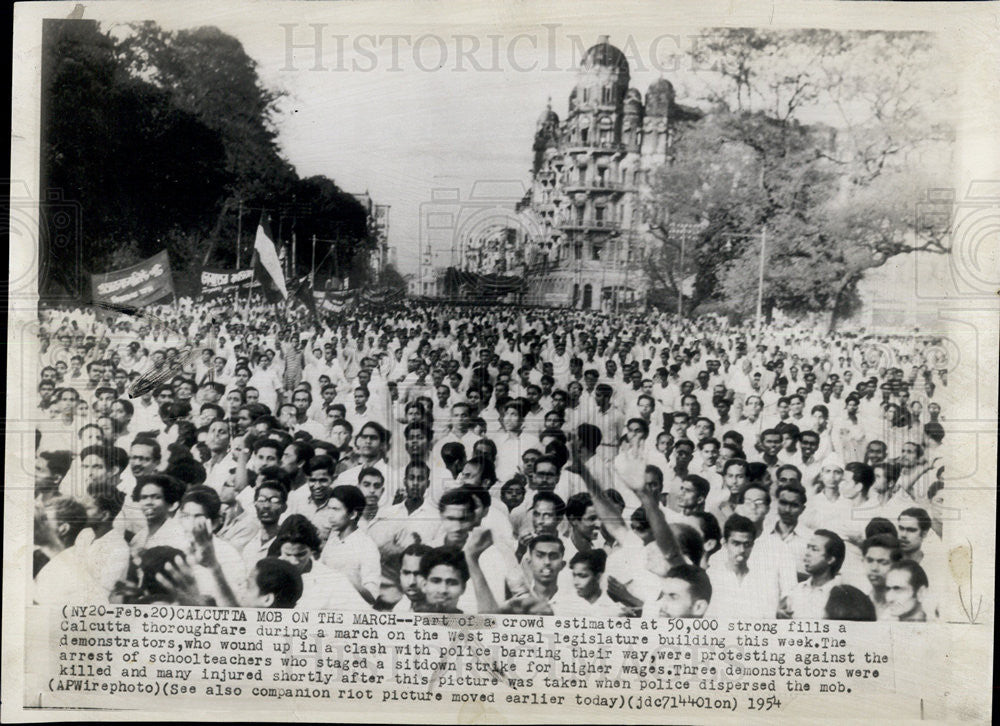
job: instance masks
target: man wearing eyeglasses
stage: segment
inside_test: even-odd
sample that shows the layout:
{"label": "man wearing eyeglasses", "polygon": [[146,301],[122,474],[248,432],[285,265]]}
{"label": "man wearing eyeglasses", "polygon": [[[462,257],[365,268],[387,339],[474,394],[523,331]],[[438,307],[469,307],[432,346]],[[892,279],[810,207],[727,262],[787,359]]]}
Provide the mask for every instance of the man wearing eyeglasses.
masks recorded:
{"label": "man wearing eyeglasses", "polygon": [[259,560],[266,557],[269,549],[276,537],[282,515],[286,511],[288,493],[283,484],[277,480],[265,479],[257,485],[254,502],[259,529],[255,536],[247,543],[242,552],[243,559],[249,569],[253,568]]}

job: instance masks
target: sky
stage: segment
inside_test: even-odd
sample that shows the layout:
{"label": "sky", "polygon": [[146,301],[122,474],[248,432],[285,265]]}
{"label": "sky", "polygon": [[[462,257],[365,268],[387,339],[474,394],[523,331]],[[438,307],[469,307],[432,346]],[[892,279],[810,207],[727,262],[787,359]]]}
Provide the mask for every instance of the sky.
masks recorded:
{"label": "sky", "polygon": [[[276,120],[282,152],[302,177],[324,174],[349,193],[368,191],[376,203],[391,205],[389,245],[396,248],[399,267],[403,273],[417,271],[422,227],[436,210],[452,210],[456,219],[476,205],[511,207],[529,183],[535,125],[550,98],[555,112],[564,117],[581,55],[604,34],[631,59],[632,84],[644,94],[652,82],[664,76],[674,83],[680,103],[693,103],[698,86],[679,54],[689,41],[681,28],[654,29],[643,22],[630,22],[631,32],[612,16],[598,22],[531,20],[515,22],[501,9],[480,8],[459,23],[443,15],[440,5],[406,4],[422,10],[402,24],[371,23],[373,3],[246,5],[217,9],[189,5],[151,4],[142,9],[112,3],[87,6],[86,17],[100,20],[104,28],[148,18],[169,30],[214,25],[239,39],[257,66],[263,84],[284,93]],[[451,263],[451,246],[437,242],[431,264],[445,266]],[[478,189],[503,187],[487,201],[469,199],[479,181]]]}
{"label": "sky", "polygon": [[[324,174],[350,193],[368,191],[376,203],[390,205],[389,245],[395,248],[400,271],[416,272],[429,219],[457,219],[478,206],[510,208],[530,184],[531,149],[537,121],[549,99],[560,117],[565,116],[582,54],[604,33],[630,60],[631,85],[644,93],[659,77],[672,81],[681,104],[700,105],[711,75],[694,69],[687,53],[713,18],[697,5],[685,5],[683,15],[652,4],[597,5],[585,2],[566,6],[540,2],[449,3],[356,1],[200,4],[186,2],[134,3],[107,2],[87,5],[84,17],[100,20],[104,28],[150,18],[169,30],[212,25],[239,39],[257,65],[263,85],[285,93],[276,120],[282,152],[302,177]],[[759,25],[774,19],[760,16],[762,9],[731,6],[726,16],[732,24]],[[436,240],[431,264],[445,266],[452,263],[452,244]],[[469,199],[477,187],[503,187],[491,200]]]}

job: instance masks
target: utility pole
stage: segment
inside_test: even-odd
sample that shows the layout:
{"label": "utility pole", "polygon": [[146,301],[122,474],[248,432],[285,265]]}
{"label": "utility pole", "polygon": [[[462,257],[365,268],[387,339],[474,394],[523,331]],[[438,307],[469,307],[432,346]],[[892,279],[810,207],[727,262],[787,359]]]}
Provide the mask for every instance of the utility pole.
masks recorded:
{"label": "utility pole", "polygon": [[239,199],[238,214],[238,228],[236,244],[236,270],[240,270],[241,260],[241,234],[242,212],[243,207],[241,198]]}
{"label": "utility pole", "polygon": [[314,233],[312,236],[311,265],[310,280],[310,287],[315,289],[316,246],[316,236]]}
{"label": "utility pole", "polygon": [[758,336],[762,328],[762,304],[764,275],[766,252],[766,226],[762,226],[761,233],[761,241],[759,267],[758,292],[756,311],[756,321]]}
{"label": "utility pole", "polygon": [[680,319],[682,315],[683,297],[684,271],[685,246],[686,238],[686,233],[682,232],[680,236],[681,238],[680,259],[678,279],[677,285],[678,289],[677,315]]}
{"label": "utility pole", "polygon": [[293,223],[291,257],[289,266],[290,270],[289,279],[292,280],[295,278],[297,270],[296,269],[296,233],[294,227],[294,221]]}
{"label": "utility pole", "polygon": [[339,259],[340,229],[338,224],[336,227],[336,235],[334,245],[334,275],[340,284]]}

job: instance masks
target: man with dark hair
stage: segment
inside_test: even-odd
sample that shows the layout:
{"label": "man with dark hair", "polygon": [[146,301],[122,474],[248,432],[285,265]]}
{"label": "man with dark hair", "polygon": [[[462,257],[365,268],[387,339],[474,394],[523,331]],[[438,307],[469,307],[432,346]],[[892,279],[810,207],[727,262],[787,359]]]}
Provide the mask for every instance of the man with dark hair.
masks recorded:
{"label": "man with dark hair", "polygon": [[[772,513],[764,521],[762,535],[755,548],[754,557],[768,557],[774,562],[785,562],[790,568],[790,572],[782,570],[782,592],[787,594],[797,581],[808,577],[805,567],[806,548],[812,536],[812,531],[801,522],[801,517],[806,508],[808,497],[806,490],[797,482],[798,478],[793,467],[786,465],[778,470],[779,484]],[[787,473],[785,479],[780,478]]]}
{"label": "man with dark hair", "polygon": [[163,474],[148,474],[139,477],[132,494],[133,501],[137,502],[144,517],[143,525],[138,530],[130,543],[135,550],[146,549],[160,545],[173,546],[186,552],[188,540],[174,517],[178,504],[185,491],[184,484],[171,476]]}
{"label": "man with dark hair", "polygon": [[[385,457],[386,450],[388,446],[388,431],[378,423],[371,420],[358,427],[355,439],[355,450],[351,457],[346,459],[341,458],[337,465],[335,473],[337,482],[348,484],[355,484],[358,480],[358,475],[363,468],[372,467],[377,468],[388,481],[390,472]],[[379,502],[380,506],[391,506],[393,493],[391,493],[385,488]]]}
{"label": "man with dark hair", "polygon": [[785,599],[783,616],[799,619],[822,619],[831,588],[840,584],[839,572],[845,557],[845,545],[842,539],[834,532],[824,529],[817,529],[807,546],[804,563],[808,578],[799,583]]}
{"label": "man with dark hair", "polygon": [[233,589],[240,587],[246,578],[247,571],[240,553],[230,543],[213,535],[218,526],[221,506],[220,497],[212,488],[204,486],[194,486],[187,489],[181,499],[175,517],[187,539],[186,555],[199,590],[221,604],[228,599],[229,594],[220,589],[219,578],[223,578]]}
{"label": "man with dark hair", "polygon": [[886,610],[891,619],[902,622],[927,622],[928,616],[922,601],[928,590],[928,578],[923,568],[911,559],[904,559],[893,564],[886,577]]}
{"label": "man with dark hair", "polygon": [[787,462],[796,466],[802,474],[802,483],[807,489],[811,487],[819,475],[822,467],[822,459],[817,455],[821,440],[819,434],[810,430],[802,430],[799,435],[799,451],[797,456],[792,457],[792,461]]}
{"label": "man with dark hair", "polygon": [[424,601],[414,604],[414,612],[461,613],[457,603],[465,591],[470,577],[469,566],[462,550],[449,547],[437,547],[426,553],[421,560],[420,575],[423,585]]}
{"label": "man with dark hair", "polygon": [[706,612],[709,617],[748,619],[773,619],[777,613],[780,595],[780,586],[777,572],[771,567],[751,566],[751,555],[757,535],[757,528],[751,520],[738,514],[733,514],[726,520],[723,531],[723,552],[717,555],[710,561],[708,573],[712,583],[713,593],[712,600]]}
{"label": "man with dark hair", "polygon": [[363,600],[343,573],[325,566],[319,560],[321,544],[316,527],[302,515],[294,514],[286,518],[279,527],[278,532],[268,551],[268,555],[288,562],[294,566],[302,578],[302,595],[295,607],[299,609],[315,610],[364,611],[369,609],[367,603]]}
{"label": "man with dark hair", "polygon": [[862,545],[863,561],[866,578],[869,585],[866,594],[874,605],[878,620],[891,619],[887,610],[888,604],[886,600],[886,577],[893,564],[902,560],[898,539],[892,534],[877,534],[867,538]]}
{"label": "man with dark hair", "polygon": [[529,542],[537,535],[544,534],[560,535],[565,515],[566,505],[562,498],[551,491],[538,491],[533,495],[530,505],[528,521],[530,526],[523,527],[519,535],[515,556],[520,562],[527,551]]}
{"label": "man with dark hair", "polygon": [[527,491],[526,481],[523,476],[515,476],[508,480],[501,486],[500,493],[500,497],[501,501],[507,509],[508,515],[521,506],[525,499]]}
{"label": "man with dark hair", "polygon": [[244,562],[249,569],[256,561],[266,556],[276,536],[282,516],[288,507],[288,492],[283,483],[276,478],[262,477],[257,482],[253,500],[258,526],[258,530],[243,548],[242,555]]}
{"label": "man with dark hair", "polygon": [[366,506],[365,496],[357,486],[349,484],[335,486],[329,493],[328,505],[331,529],[322,551],[321,562],[331,568],[341,571],[351,582],[359,594],[368,604],[374,604],[380,591],[381,575],[381,560],[377,545],[367,533],[359,529],[358,523]]}
{"label": "man with dark hair", "polygon": [[931,526],[931,518],[925,509],[918,507],[912,507],[900,512],[897,522],[897,527],[900,547],[903,557],[918,563],[922,562],[926,554],[922,548]]}
{"label": "man with dark hair", "polygon": [[35,496],[43,499],[58,496],[60,484],[73,463],[73,454],[69,451],[41,451],[36,458],[35,469]]}
{"label": "man with dark hair", "polygon": [[541,444],[534,435],[524,431],[524,422],[528,406],[527,402],[522,399],[513,399],[507,403],[504,408],[501,423],[504,430],[491,437],[497,449],[496,464],[497,478],[504,481],[518,473],[518,466],[521,460],[521,452],[530,448],[542,449]]}
{"label": "man with dark hair", "polygon": [[[662,583],[660,597],[648,606],[654,617],[683,618],[700,618],[704,616],[712,600],[712,584],[706,571],[699,566],[688,564],[680,564],[671,567]],[[643,615],[648,616],[645,607]]]}
{"label": "man with dark hair", "polygon": [[330,510],[330,496],[335,479],[334,474],[337,464],[331,456],[313,456],[302,468],[306,477],[306,486],[301,487],[290,494],[288,498],[288,514],[302,514],[315,525],[323,542],[329,537],[332,527],[332,520],[335,516]]}
{"label": "man with dark hair", "polygon": [[606,566],[607,554],[604,550],[597,549],[587,553],[579,552],[570,560],[568,568],[571,576],[572,588],[563,587],[557,591],[555,599],[552,603],[553,614],[563,616],[581,616],[614,617],[622,614],[622,607],[611,599],[601,585]]}
{"label": "man with dark hair", "polygon": [[559,587],[559,576],[565,565],[565,544],[557,535],[544,533],[535,535],[528,543],[525,557],[528,589],[531,596],[538,599],[542,603],[549,603],[555,612],[555,600]]}
{"label": "man with dark hair", "polygon": [[[358,523],[358,528],[370,537],[377,547],[380,555],[382,576],[379,592],[383,603],[394,604],[401,596],[398,587],[400,554],[409,545],[420,540],[419,532],[428,532],[428,523],[421,523],[418,519],[434,513],[428,508],[417,514],[415,520],[404,504],[382,508],[379,504],[385,484],[383,474],[375,467],[367,467],[361,470],[357,484],[365,498],[366,505]],[[421,500],[417,508],[423,505],[423,491],[418,491],[422,471],[413,467],[422,467],[426,471],[426,465],[419,461],[411,461],[407,468],[413,478],[410,493]],[[419,525],[414,529],[413,524]]]}
{"label": "man with dark hair", "polygon": [[899,514],[896,525],[902,558],[916,563],[920,565],[926,577],[930,577],[930,587],[920,595],[922,606],[929,615],[936,618],[938,604],[942,595],[940,591],[943,574],[948,566],[948,555],[937,536],[931,529],[932,521],[928,511],[921,507],[911,507],[904,510]]}
{"label": "man with dark hair", "polygon": [[[66,569],[63,563],[67,561],[66,552],[73,548],[79,533],[87,526],[87,512],[85,507],[78,501],[70,497],[50,497],[46,502],[37,501],[35,508],[35,554],[36,580],[35,602],[42,604],[62,604],[71,600],[57,602],[58,596],[53,585],[59,585],[58,581],[51,581],[53,573],[61,573]],[[40,579],[43,587],[37,587]]]}
{"label": "man with dark hair", "polygon": [[257,608],[278,608],[289,609],[294,607],[303,593],[302,577],[296,567],[284,560],[269,557],[258,561],[247,579],[246,592],[243,606]]}
{"label": "man with dark hair", "polygon": [[36,573],[34,599],[36,603],[58,605],[81,602],[106,602],[118,576],[127,568],[129,549],[120,533],[113,530],[113,523],[122,507],[124,495],[116,489],[88,495],[83,504],[73,499],[60,497],[48,500],[40,511],[36,507],[36,517],[43,516],[43,529],[49,536],[41,536],[36,525],[36,545],[48,541],[51,546],[46,564]]}
{"label": "man with dark hair", "polygon": [[394,612],[401,613],[413,612],[421,609],[424,603],[423,580],[421,573],[421,566],[422,560],[432,549],[425,544],[416,543],[409,546],[402,552],[400,564],[399,585],[403,596],[392,608]]}
{"label": "man with dark hair", "polygon": [[689,474],[684,478],[679,487],[675,501],[669,502],[671,506],[665,510],[665,515],[669,523],[682,522],[694,526],[698,526],[693,518],[696,513],[704,511],[705,502],[710,490],[710,483],[702,477],[694,474]]}
{"label": "man with dark hair", "polygon": [[742,493],[748,483],[748,463],[743,459],[734,458],[727,460],[722,469],[723,488],[711,496],[706,507],[720,522],[725,522],[729,516],[735,513],[740,501]]}
{"label": "man with dark hair", "polygon": [[433,547],[446,547],[457,549],[477,547],[477,558],[482,558],[482,569],[485,573],[483,582],[468,590],[463,590],[459,607],[465,612],[495,612],[496,602],[503,599],[506,578],[517,569],[512,548],[494,546],[492,530],[483,522],[490,508],[485,501],[493,499],[481,488],[471,484],[446,491],[438,501],[440,522],[434,534],[426,543]]}
{"label": "man with dark hair", "polygon": [[871,622],[877,620],[876,608],[871,601],[861,590],[849,585],[838,585],[832,588],[823,615],[823,619]]}
{"label": "man with dark hair", "polygon": [[315,449],[311,443],[300,440],[295,440],[286,446],[281,456],[279,465],[290,476],[290,491],[298,490],[305,484],[306,478],[304,467],[307,462],[315,456]]}
{"label": "man with dark hair", "polygon": [[779,464],[779,454],[781,450],[782,440],[782,434],[774,428],[768,428],[760,434],[759,446],[761,453],[761,460],[772,471],[776,470]]}
{"label": "man with dark hair", "polygon": [[448,432],[435,443],[434,448],[435,456],[440,458],[444,446],[450,443],[457,443],[462,445],[467,452],[471,451],[478,437],[472,430],[472,412],[469,404],[464,401],[459,401],[451,405]]}
{"label": "man with dark hair", "polygon": [[590,494],[586,492],[573,495],[566,503],[565,517],[569,525],[569,536],[564,547],[570,557],[581,551],[586,552],[598,547],[598,541],[601,531],[601,522]]}

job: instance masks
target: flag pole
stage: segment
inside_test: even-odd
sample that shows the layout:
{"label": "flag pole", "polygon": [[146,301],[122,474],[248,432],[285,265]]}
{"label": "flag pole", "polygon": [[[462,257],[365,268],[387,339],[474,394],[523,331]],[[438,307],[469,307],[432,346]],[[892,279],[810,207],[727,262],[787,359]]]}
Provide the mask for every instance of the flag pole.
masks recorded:
{"label": "flag pole", "polygon": [[[256,247],[256,236],[255,238],[255,243],[251,253],[251,259],[250,263],[251,275],[246,302],[245,311],[246,322],[249,326],[250,314],[250,303],[251,299],[256,267],[255,260],[257,256]],[[263,209],[258,224],[258,229],[263,222],[266,214],[266,213]]]}
{"label": "flag pole", "polygon": [[251,261],[251,275],[246,302],[245,311],[246,322],[249,324],[250,314],[249,310],[252,293],[252,288],[254,283],[255,271],[255,266],[253,263],[253,255]]}

